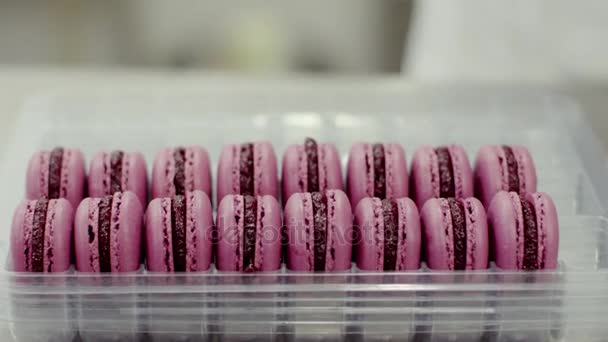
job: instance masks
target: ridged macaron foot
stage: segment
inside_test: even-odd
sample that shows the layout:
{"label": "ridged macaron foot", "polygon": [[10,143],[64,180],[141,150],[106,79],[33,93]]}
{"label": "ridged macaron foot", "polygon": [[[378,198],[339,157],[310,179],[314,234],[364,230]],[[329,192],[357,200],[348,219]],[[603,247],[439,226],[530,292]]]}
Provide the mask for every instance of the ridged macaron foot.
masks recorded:
{"label": "ridged macaron foot", "polygon": [[420,218],[418,210],[414,202],[408,198],[394,199],[382,199],[376,197],[362,199],[355,210],[355,241],[357,252],[356,257],[358,269],[372,271],[398,271],[415,270],[420,267],[421,239]]}
{"label": "ridged macaron foot", "polygon": [[347,191],[351,202],[351,206],[355,208],[359,201],[366,197],[377,197],[381,199],[390,199],[408,197],[409,185],[408,172],[405,152],[400,144],[386,143],[356,143],[351,147],[347,167]]}
{"label": "ridged macaron foot", "polygon": [[217,195],[218,204],[226,195],[233,194],[256,196],[270,195],[278,200],[278,185],[277,162],[274,150],[270,142],[249,142],[241,144],[230,144],[223,147],[220,157],[218,166]]}
{"label": "ridged macaron foot", "polygon": [[500,191],[516,192],[521,195],[527,193],[532,193],[537,191],[537,178],[535,166],[530,153],[526,147],[514,145],[486,145],[481,148],[477,155],[476,160],[474,174],[475,194],[488,209],[494,196]]}
{"label": "ridged macaron foot", "polygon": [[351,268],[352,246],[352,213],[350,203],[345,193],[340,190],[328,190],[323,193],[319,192],[309,193],[297,193],[291,196],[287,202],[284,213],[284,222],[287,232],[288,249],[287,254],[287,266],[289,270],[308,272],[324,272],[345,271]]}
{"label": "ridged macaron foot", "polygon": [[313,138],[306,138],[303,144],[299,145],[290,145],[286,150],[283,157],[282,172],[282,197],[284,205],[292,194],[300,192],[323,192],[329,189],[336,189],[343,190],[343,185],[342,172],[339,154],[334,144],[318,143]]}
{"label": "ridged macaron foot", "polygon": [[250,272],[264,272],[280,270],[281,262],[281,224],[280,207],[276,199],[272,196],[226,195],[219,205],[216,222],[218,231],[217,242],[217,253],[216,258],[218,270],[223,271]]}
{"label": "ridged macaron foot", "polygon": [[90,163],[88,179],[88,189],[90,197],[101,197],[119,192],[131,191],[135,193],[143,206],[147,206],[147,169],[145,160],[142,154],[138,152],[127,152],[119,150],[115,150],[110,152],[98,152],[93,158]]}
{"label": "ridged macaron foot", "polygon": [[467,155],[463,147],[458,145],[451,145],[435,147],[425,145],[418,148],[414,154],[412,162],[412,171],[410,188],[412,193],[412,198],[421,209],[430,198],[468,198],[473,196],[473,175],[470,163]]}
{"label": "ridged macaron foot", "polygon": [[78,149],[57,147],[50,151],[40,151],[35,153],[31,158],[28,165],[26,181],[26,197],[29,199],[37,199],[43,197],[51,199],[61,198],[65,198],[69,201],[73,208],[76,208],[84,196],[86,178],[85,171],[85,163],[83,155]]}
{"label": "ridged macaron foot", "polygon": [[63,272],[69,269],[71,262],[74,211],[70,203],[65,199],[48,199],[43,197],[37,200],[25,200],[21,202],[15,211],[11,228],[9,268],[13,271],[22,272]]}
{"label": "ridged macaron foot", "polygon": [[495,195],[488,210],[488,216],[492,257],[498,267],[507,270],[528,270],[555,269],[558,265],[559,227],[557,212],[554,204],[550,196],[541,192],[528,194],[521,196],[514,192],[502,191]]}
{"label": "ridged macaron foot", "polygon": [[140,268],[143,215],[143,208],[137,196],[132,192],[116,193],[99,198],[85,198],[76,210],[74,239],[77,270],[81,272],[133,272]]}
{"label": "ridged macaron foot", "polygon": [[151,201],[146,211],[145,221],[146,237],[147,268],[154,272],[192,272],[208,270],[212,259],[212,248],[213,216],[210,200],[204,192],[198,190],[192,192],[188,191],[183,195],[176,195],[172,197],[157,198]]}
{"label": "ridged macaron foot", "polygon": [[186,191],[191,191],[200,190],[206,193],[209,198],[212,198],[212,185],[210,161],[208,153],[206,149],[200,146],[189,146],[185,147],[180,147],[164,148],[157,154],[153,165],[151,185],[152,198],[167,197],[172,197],[176,195],[184,195]]}
{"label": "ridged macaron foot", "polygon": [[428,200],[421,211],[421,219],[423,235],[423,249],[429,268],[436,270],[469,270],[486,269],[488,265],[488,233],[486,212],[481,202],[474,198],[461,199],[449,198],[441,198]]}

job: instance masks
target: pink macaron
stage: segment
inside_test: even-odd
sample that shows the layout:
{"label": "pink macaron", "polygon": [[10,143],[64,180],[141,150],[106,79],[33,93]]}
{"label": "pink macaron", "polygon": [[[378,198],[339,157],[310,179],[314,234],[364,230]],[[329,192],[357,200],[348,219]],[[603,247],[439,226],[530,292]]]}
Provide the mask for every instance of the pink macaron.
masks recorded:
{"label": "pink macaron", "polygon": [[23,200],[14,213],[11,230],[9,268],[14,271],[21,272],[63,272],[69,269],[71,262],[71,249],[74,213],[71,203],[64,199],[48,199],[43,197],[37,200]]}
{"label": "pink macaron", "polygon": [[254,196],[270,195],[278,199],[278,183],[277,162],[274,150],[270,142],[251,142],[253,143],[233,144],[225,145],[221,153],[218,166],[217,197],[218,204],[226,195],[235,194]]}
{"label": "pink macaron", "polygon": [[536,169],[532,158],[527,148],[522,146],[510,145],[486,145],[481,148],[477,155],[474,172],[475,194],[487,208],[490,204],[494,196],[500,191],[516,192],[521,195],[536,192],[537,182]]}
{"label": "pink macaron", "polygon": [[377,197],[382,199],[386,198],[390,199],[407,197],[409,184],[406,157],[404,150],[399,144],[387,144],[377,143],[373,144],[363,143],[356,143],[351,148],[349,155],[347,170],[347,191],[351,202],[351,206],[355,208],[359,201],[366,197]]}
{"label": "pink macaron", "polygon": [[437,198],[427,201],[421,212],[421,218],[424,241],[423,247],[429,268],[436,270],[469,270],[486,269],[488,265],[489,244],[486,212],[481,202],[474,198],[461,199],[449,198]]}
{"label": "pink macaron", "polygon": [[413,158],[412,165],[411,185],[412,197],[420,209],[423,207],[427,200],[434,198],[467,198],[473,196],[473,175],[470,163],[464,148],[458,145],[451,145],[436,147],[426,145],[418,148],[415,153]]}
{"label": "pink macaron", "polygon": [[79,272],[130,272],[138,270],[140,266],[141,250],[141,240],[143,217],[143,208],[137,196],[132,192],[127,191],[122,193],[119,192],[99,198],[87,198],[83,200],[76,211],[74,241],[75,247],[76,267]]}
{"label": "pink macaron", "polygon": [[204,192],[198,190],[192,192],[188,191],[183,195],[177,195],[172,198],[157,198],[151,201],[146,211],[145,221],[146,236],[147,268],[154,272],[192,272],[208,270],[211,262],[212,252],[213,215],[210,200]]}
{"label": "pink macaron", "polygon": [[282,195],[283,203],[286,203],[290,196],[295,193],[302,192],[323,192],[329,189],[343,189],[342,171],[340,163],[340,157],[334,144],[318,144],[313,138],[306,138],[304,144],[300,145],[290,145],[284,153],[282,168]]}
{"label": "pink macaron", "polygon": [[492,258],[496,263],[497,267],[507,270],[526,270],[555,269],[558,264],[559,226],[556,208],[550,196],[544,193],[531,193],[521,196],[514,192],[501,191],[493,198],[488,211],[488,221],[490,230]]}
{"label": "pink macaron", "polygon": [[393,200],[367,197],[361,200],[355,210],[355,242],[357,251],[356,258],[358,268],[362,270],[377,271],[396,271],[415,270],[420,267],[421,239],[420,219],[418,210],[414,202],[408,198],[404,198]]}
{"label": "pink macaron", "polygon": [[288,250],[287,255],[287,266],[289,270],[307,272],[322,272],[345,271],[351,268],[352,246],[352,213],[350,203],[345,193],[340,190],[328,190],[323,193],[319,192],[309,193],[297,193],[291,196],[287,202],[284,214],[284,221],[287,231]]}
{"label": "pink macaron", "polygon": [[88,183],[89,197],[103,197],[107,195],[111,195],[117,192],[131,191],[135,193],[143,206],[147,206],[147,169],[145,160],[142,154],[138,152],[125,152],[120,150],[116,150],[111,152],[100,152],[95,155],[91,161],[89,170]]}
{"label": "pink macaron", "polygon": [[261,271],[277,271],[281,265],[281,224],[280,207],[276,199],[272,196],[226,195],[219,205],[217,215],[217,268],[221,271],[254,272]]}
{"label": "pink macaron", "polygon": [[210,162],[209,155],[205,148],[198,146],[190,146],[186,147],[164,148],[157,154],[153,165],[151,186],[152,198],[171,197],[178,195],[184,195],[186,191],[191,191],[200,190],[206,193],[210,199],[212,195],[212,186]]}
{"label": "pink macaron", "polygon": [[86,179],[85,172],[85,163],[83,155],[79,150],[75,149],[57,147],[50,151],[40,151],[35,153],[31,158],[28,165],[26,181],[26,195],[28,199],[37,199],[43,196],[50,199],[61,198],[66,198],[74,208],[78,205],[84,196]]}

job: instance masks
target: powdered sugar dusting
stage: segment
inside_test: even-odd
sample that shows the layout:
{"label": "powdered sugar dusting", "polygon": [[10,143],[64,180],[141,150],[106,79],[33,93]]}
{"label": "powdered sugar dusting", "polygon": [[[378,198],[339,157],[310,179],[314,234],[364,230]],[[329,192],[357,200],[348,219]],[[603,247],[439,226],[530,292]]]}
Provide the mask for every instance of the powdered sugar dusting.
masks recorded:
{"label": "powdered sugar dusting", "polygon": [[443,222],[445,229],[444,233],[446,238],[445,241],[445,245],[447,257],[448,267],[449,270],[454,270],[454,256],[453,235],[453,226],[452,221],[451,210],[447,199],[439,199],[443,218]]}

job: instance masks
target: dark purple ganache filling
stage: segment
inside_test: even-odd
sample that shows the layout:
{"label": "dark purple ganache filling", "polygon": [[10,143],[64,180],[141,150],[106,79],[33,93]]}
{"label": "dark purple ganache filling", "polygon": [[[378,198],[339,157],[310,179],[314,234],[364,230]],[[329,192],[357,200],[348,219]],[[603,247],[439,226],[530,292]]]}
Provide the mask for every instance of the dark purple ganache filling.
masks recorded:
{"label": "dark purple ganache filling", "polygon": [[122,169],[124,153],[121,151],[112,151],[110,159],[110,193],[107,195],[111,195],[117,192],[122,192],[122,174],[123,170]]}
{"label": "dark purple ganache filling", "polygon": [[111,216],[113,197],[112,195],[107,195],[101,199],[98,206],[99,210],[98,217],[98,238],[99,260],[100,272],[111,272],[111,250],[110,246],[111,242],[110,238],[111,226]]}
{"label": "dark purple ganache filling", "polygon": [[454,173],[452,160],[451,155],[447,147],[440,147],[435,149],[435,153],[437,157],[440,182],[440,190],[439,197],[446,198],[456,197],[455,184]]}
{"label": "dark purple ganache filling", "polygon": [[518,168],[518,163],[516,159],[515,155],[511,147],[504,145],[502,148],[505,154],[508,172],[508,191],[511,191],[519,193],[520,191],[520,182]]}
{"label": "dark purple ganache filling", "polygon": [[175,195],[184,195],[185,193],[185,148],[179,147],[174,150],[173,154],[175,169],[175,173],[173,181],[175,189]]}
{"label": "dark purple ganache filling", "polygon": [[[31,272],[44,272],[44,241],[46,221],[49,200],[47,198],[43,197],[36,202],[32,226],[31,239],[31,259],[29,262]],[[26,257],[28,252],[26,251]]]}
{"label": "dark purple ganache filling", "polygon": [[254,194],[254,145],[250,143],[240,145],[240,162],[239,160],[240,168],[240,194],[246,196],[246,195],[253,196]]}
{"label": "dark purple ganache filling", "polygon": [[308,178],[307,185],[307,192],[314,192],[319,191],[319,170],[318,153],[318,149],[316,141],[311,138],[306,138],[304,146],[305,152],[307,159],[307,174]]}
{"label": "dark purple ganache filling", "polygon": [[246,272],[253,272],[257,271],[255,264],[255,258],[256,238],[257,232],[256,228],[257,224],[257,202],[256,197],[247,195],[244,196],[243,227],[243,243],[242,247],[243,253],[243,264],[242,269]]}
{"label": "dark purple ganache filling", "polygon": [[[538,233],[536,217],[536,212],[534,204],[522,198],[521,202],[523,219],[524,221],[524,255],[522,268],[525,270],[535,270],[539,269],[538,258]],[[541,263],[540,268],[544,267],[543,263]]]}
{"label": "dark purple ganache filling", "polygon": [[52,150],[49,157],[49,164],[48,197],[51,199],[60,198],[61,192],[60,193],[61,185],[61,173],[63,158],[64,149],[61,147],[57,147]]}
{"label": "dark purple ganache filling", "polygon": [[327,213],[328,215],[327,206],[327,198],[324,193],[318,192],[313,192],[311,195],[313,214],[314,248],[314,271],[325,271],[326,267],[327,230]]}
{"label": "dark purple ganache filling", "polygon": [[450,198],[446,201],[448,201],[451,213],[453,229],[454,261],[454,270],[466,270],[466,265],[467,237],[466,232],[466,221],[464,205],[461,200]]}
{"label": "dark purple ganache filling", "polygon": [[398,205],[392,200],[384,199],[382,201],[382,205],[384,220],[384,262],[383,269],[386,271],[394,271],[396,268],[397,253],[398,237]]}
{"label": "dark purple ganache filling", "polygon": [[174,270],[177,272],[184,272],[186,269],[186,255],[187,251],[186,240],[186,212],[187,208],[186,203],[186,199],[184,195],[176,195],[173,199],[171,203],[172,204],[171,211],[172,237],[173,260]]}
{"label": "dark purple ganache filling", "polygon": [[377,197],[383,199],[386,197],[386,185],[385,152],[383,144],[375,143],[372,148],[373,154],[374,176],[374,197]]}

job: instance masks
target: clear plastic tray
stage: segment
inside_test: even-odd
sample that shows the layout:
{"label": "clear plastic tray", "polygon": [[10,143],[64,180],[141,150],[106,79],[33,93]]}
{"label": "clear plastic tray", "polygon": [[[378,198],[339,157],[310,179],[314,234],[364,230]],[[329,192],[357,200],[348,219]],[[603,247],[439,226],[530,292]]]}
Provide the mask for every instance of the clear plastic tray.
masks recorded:
{"label": "clear plastic tray", "polygon": [[464,340],[507,341],[603,339],[608,331],[608,221],[605,217],[608,200],[607,170],[602,150],[575,104],[558,96],[522,90],[445,88],[416,91],[392,82],[372,82],[364,84],[335,84],[311,81],[294,83],[268,82],[204,84],[194,88],[153,92],[138,91],[48,95],[31,101],[22,114],[1,168],[0,217],[6,220],[0,227],[0,254],[7,255],[11,214],[23,194],[24,172],[29,156],[37,149],[59,145],[80,147],[89,159],[95,151],[117,148],[143,151],[150,167],[156,151],[167,145],[202,144],[210,151],[215,171],[221,144],[256,139],[271,139],[279,156],[289,143],[301,142],[306,135],[337,144],[345,166],[349,146],[356,141],[395,141],[403,144],[410,158],[417,145],[458,142],[466,147],[472,163],[479,147],[486,143],[517,143],[530,147],[539,173],[539,189],[552,194],[560,214],[560,267],[556,272],[507,273],[493,269],[476,272],[431,272],[423,266],[419,271],[406,273],[366,273],[355,271],[338,274],[295,274],[284,271],[268,274],[222,274],[214,271],[198,274],[150,274],[143,270],[134,274],[104,275],[69,273],[46,275],[10,273],[0,264],[0,330],[20,341],[68,340],[78,336],[84,340],[156,340],[160,341],[237,340],[350,340]]}

